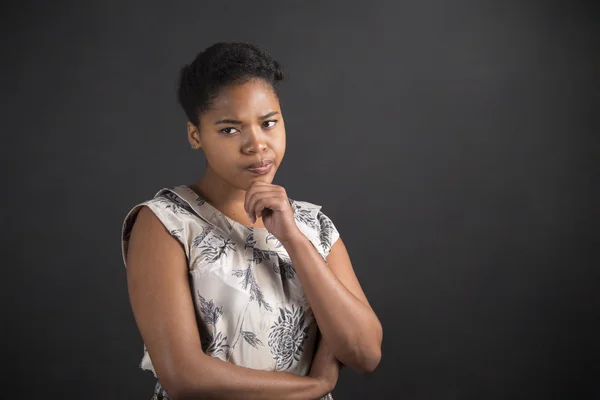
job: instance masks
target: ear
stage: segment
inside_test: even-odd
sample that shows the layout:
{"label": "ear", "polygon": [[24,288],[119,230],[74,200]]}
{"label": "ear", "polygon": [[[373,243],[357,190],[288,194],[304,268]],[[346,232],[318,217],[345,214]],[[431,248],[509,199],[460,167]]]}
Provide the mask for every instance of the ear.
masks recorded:
{"label": "ear", "polygon": [[187,126],[188,140],[191,146],[196,146],[196,148],[201,148],[202,146],[199,129],[190,121],[187,121]]}

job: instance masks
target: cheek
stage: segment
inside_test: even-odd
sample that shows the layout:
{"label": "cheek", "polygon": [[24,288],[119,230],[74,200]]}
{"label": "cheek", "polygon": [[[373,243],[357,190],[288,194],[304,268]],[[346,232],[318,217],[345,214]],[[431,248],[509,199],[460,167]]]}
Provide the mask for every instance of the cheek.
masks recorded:
{"label": "cheek", "polygon": [[277,136],[276,140],[274,140],[273,144],[273,148],[277,154],[278,158],[282,158],[285,152],[286,146],[286,138],[285,131],[282,132],[282,133]]}
{"label": "cheek", "polygon": [[284,138],[281,144],[281,148],[279,150],[279,157],[282,158],[283,158],[286,148],[286,142],[285,138]]}
{"label": "cheek", "polygon": [[[221,143],[210,143],[205,149],[205,155],[209,163],[213,166],[224,166],[231,165],[230,156],[232,150],[228,146]],[[206,149],[209,149],[208,152]]]}

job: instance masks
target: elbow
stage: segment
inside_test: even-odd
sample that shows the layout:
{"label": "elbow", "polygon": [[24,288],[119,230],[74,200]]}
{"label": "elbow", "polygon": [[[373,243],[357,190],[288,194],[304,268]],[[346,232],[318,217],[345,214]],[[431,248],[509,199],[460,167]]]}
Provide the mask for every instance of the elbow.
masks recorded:
{"label": "elbow", "polygon": [[155,374],[162,387],[170,399],[175,400],[180,400],[198,398],[210,398],[214,393],[210,393],[214,388],[214,382],[212,382],[214,376],[211,372],[213,359],[205,354],[198,345],[198,349],[188,349],[186,352],[168,353],[153,363]]}
{"label": "elbow", "polygon": [[[356,372],[360,374],[368,374],[373,372],[378,366],[381,360],[382,354],[381,348],[382,340],[382,331],[381,324],[376,328],[370,334],[362,336],[348,342],[353,344],[343,347],[347,350],[342,352],[338,358],[343,364],[349,367]],[[369,336],[369,340],[364,338]]]}
{"label": "elbow", "polygon": [[357,344],[354,346],[344,346],[346,349],[340,349],[335,356],[341,363],[360,374],[367,374],[371,373],[376,369],[380,362],[382,355],[380,342],[378,343],[374,341],[374,343]]}
{"label": "elbow", "polygon": [[189,372],[192,368],[177,368],[159,377],[159,381],[161,384],[169,399],[176,400],[185,400],[195,398],[204,398],[207,387],[204,379],[194,379]]}
{"label": "elbow", "polygon": [[161,384],[167,395],[169,399],[176,400],[188,400],[194,398],[198,398],[200,394],[197,387],[193,388],[189,385],[182,379],[172,379],[170,380],[165,380],[165,382]]}
{"label": "elbow", "polygon": [[160,379],[159,380],[163,389],[171,400],[180,400],[185,399],[190,397],[190,388],[185,384],[185,380],[174,376],[171,377]]}
{"label": "elbow", "polygon": [[380,362],[381,358],[381,350],[379,346],[373,346],[373,348],[368,350],[364,350],[360,352],[355,358],[355,365],[350,367],[356,372],[360,374],[368,374],[372,373],[376,369]]}

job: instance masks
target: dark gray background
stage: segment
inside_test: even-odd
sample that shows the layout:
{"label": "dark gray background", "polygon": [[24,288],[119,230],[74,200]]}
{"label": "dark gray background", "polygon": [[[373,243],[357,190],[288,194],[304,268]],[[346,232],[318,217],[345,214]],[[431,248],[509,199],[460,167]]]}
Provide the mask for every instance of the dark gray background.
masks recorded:
{"label": "dark gray background", "polygon": [[364,377],[345,369],[335,392],[335,399],[520,399],[591,398],[600,395],[598,380],[600,299],[598,293],[598,128],[599,84],[598,7],[591,2],[483,1],[335,2],[123,2],[105,1],[24,2],[3,8],[3,103],[2,156],[5,200],[2,235],[6,260],[3,298],[8,336],[3,365],[9,370],[7,392],[22,391],[16,398],[149,399],[154,384],[151,375],[138,369],[143,347],[129,304],[120,246],[121,222],[130,208],[167,186],[190,183],[203,175],[204,158],[188,148],[184,115],[175,102],[178,69],[213,41],[246,40],[267,48],[286,69],[282,101],[288,136],[288,154],[275,182],[287,188],[290,197],[323,205],[347,243],[357,274],[384,327],[383,360],[375,373]]}

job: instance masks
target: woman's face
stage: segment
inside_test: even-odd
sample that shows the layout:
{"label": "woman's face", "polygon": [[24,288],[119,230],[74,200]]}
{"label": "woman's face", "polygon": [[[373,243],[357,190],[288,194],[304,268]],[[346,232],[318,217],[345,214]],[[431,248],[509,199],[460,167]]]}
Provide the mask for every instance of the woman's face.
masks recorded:
{"label": "woman's face", "polygon": [[[209,110],[202,113],[199,122],[199,133],[188,121],[188,133],[190,141],[201,146],[208,162],[207,173],[213,173],[236,189],[247,190],[252,183],[257,180],[271,183],[284,156],[286,144],[285,128],[279,102],[272,86],[266,81],[256,78],[240,84],[236,84],[223,88],[212,102]],[[249,170],[250,165],[262,162],[272,164],[269,170]]]}

